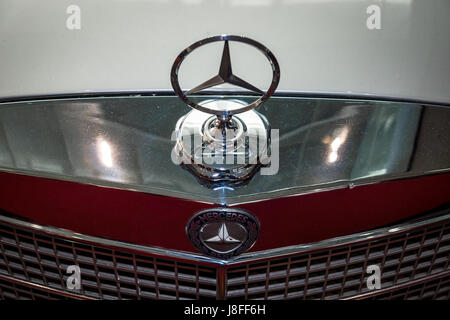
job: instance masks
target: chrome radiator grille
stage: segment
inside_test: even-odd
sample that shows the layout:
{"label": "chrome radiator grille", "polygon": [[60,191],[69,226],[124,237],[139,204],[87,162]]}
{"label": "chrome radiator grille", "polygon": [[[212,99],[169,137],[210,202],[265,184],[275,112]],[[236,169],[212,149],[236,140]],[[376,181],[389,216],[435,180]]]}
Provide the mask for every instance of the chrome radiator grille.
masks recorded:
{"label": "chrome radiator grille", "polygon": [[[70,239],[51,232],[43,232],[40,226],[13,223],[18,219],[0,220],[0,298],[29,299],[83,298],[104,299],[312,299],[423,299],[427,298],[448,299],[450,292],[450,216],[448,212],[437,220],[427,221],[411,229],[386,228],[381,235],[369,238],[364,234],[355,240],[339,243],[336,239],[327,241],[328,245],[297,251],[288,255],[245,261],[235,261],[225,264],[159,256],[124,247],[107,245],[99,238],[97,242],[79,241],[76,235]],[[367,274],[366,270],[368,265],[379,265],[381,270],[381,290],[369,291],[366,285]],[[68,276],[67,267],[71,265],[78,265],[81,270],[81,290],[70,290],[65,286]]]}
{"label": "chrome radiator grille", "polygon": [[216,298],[216,269],[195,264],[166,260],[108,248],[60,239],[35,232],[6,225],[0,225],[0,250],[0,275],[10,276],[17,279],[64,291],[67,291],[66,282],[71,273],[67,274],[67,267],[71,265],[79,265],[82,275],[81,290],[75,292],[87,297],[106,299],[187,299]]}
{"label": "chrome radiator grille", "polygon": [[275,259],[233,267],[228,270],[227,285],[227,298],[264,299],[338,299],[351,297],[369,292],[365,280],[367,276],[366,271],[368,265],[379,265],[381,272],[381,287],[394,287],[400,284],[443,272],[448,271],[450,248],[450,224],[446,223],[441,225],[425,228],[382,239],[338,247],[331,249],[297,255],[281,259]]}

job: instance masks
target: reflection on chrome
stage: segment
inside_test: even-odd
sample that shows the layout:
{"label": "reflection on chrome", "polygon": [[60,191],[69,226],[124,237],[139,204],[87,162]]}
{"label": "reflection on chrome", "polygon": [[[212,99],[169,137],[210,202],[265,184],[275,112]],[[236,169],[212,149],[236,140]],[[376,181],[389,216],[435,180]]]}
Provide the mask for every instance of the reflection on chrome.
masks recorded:
{"label": "reflection on chrome", "polygon": [[339,129],[337,134],[330,144],[330,151],[328,155],[328,160],[326,160],[330,163],[335,163],[338,158],[338,151],[342,144],[343,145],[347,137],[349,131],[347,127],[342,128],[344,129]]}
{"label": "reflection on chrome", "polygon": [[105,140],[103,138],[99,138],[97,143],[98,147],[98,154],[99,158],[104,166],[110,168],[113,166],[112,153],[110,144]]}

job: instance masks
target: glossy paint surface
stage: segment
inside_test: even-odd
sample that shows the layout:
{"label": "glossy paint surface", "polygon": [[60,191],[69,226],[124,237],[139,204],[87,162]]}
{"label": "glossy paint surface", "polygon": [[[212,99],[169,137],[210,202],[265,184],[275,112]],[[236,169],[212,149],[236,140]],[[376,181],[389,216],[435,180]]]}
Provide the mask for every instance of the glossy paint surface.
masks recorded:
{"label": "glossy paint surface", "polygon": [[[358,1],[354,0],[139,0],[130,1],[116,0],[41,1],[33,2],[25,0],[1,0],[0,5],[0,97],[13,96],[113,90],[143,90],[170,89],[170,70],[175,59],[182,50],[193,43],[210,36],[225,34],[243,35],[262,43],[274,53],[281,66],[280,90],[299,91],[355,93],[413,98],[446,103],[450,102],[450,42],[448,37],[450,4],[448,0],[419,1],[415,0]],[[261,89],[268,89],[271,77],[271,70],[262,54],[244,45],[230,46],[234,71]],[[213,76],[219,65],[222,46],[218,44],[191,54],[182,68],[181,86],[190,89]],[[69,5],[78,5],[81,17],[80,29],[67,29],[67,22],[71,16]],[[380,29],[370,29],[366,26],[374,13],[369,7],[375,5],[379,7]]]}
{"label": "glossy paint surface", "polygon": [[[145,245],[196,252],[185,235],[185,227],[188,220],[194,213],[212,206],[191,201],[124,190],[78,184],[78,183],[26,176],[8,173],[0,173],[0,208],[16,215],[30,219],[39,224],[44,224],[67,229],[80,233]],[[248,210],[258,217],[261,224],[260,236],[251,251],[255,251],[317,241],[333,237],[367,230],[402,220],[428,211],[448,202],[450,198],[450,173],[432,176],[361,186],[350,189],[344,189],[250,203],[236,207]]]}

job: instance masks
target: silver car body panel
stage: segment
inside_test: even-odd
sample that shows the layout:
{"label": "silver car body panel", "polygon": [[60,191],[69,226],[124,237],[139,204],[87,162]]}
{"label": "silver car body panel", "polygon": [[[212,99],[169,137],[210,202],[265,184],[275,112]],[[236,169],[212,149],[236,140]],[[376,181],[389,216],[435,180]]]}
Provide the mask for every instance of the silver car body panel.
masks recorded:
{"label": "silver car body panel", "polygon": [[[178,0],[91,1],[81,0],[76,3],[46,0],[35,3],[24,0],[1,0],[0,5],[0,97],[123,90],[158,90],[171,88],[169,73],[175,57],[188,45],[209,36],[224,34],[244,35],[260,42],[273,51],[281,66],[281,80],[278,89],[282,91],[340,93],[396,97],[446,103],[450,102],[450,42],[448,38],[450,2],[446,0],[421,1],[411,0],[361,1],[349,0]],[[231,46],[232,66],[259,88],[267,88],[270,81],[270,69],[265,65],[263,55],[244,46]],[[191,88],[208,78],[218,69],[221,46],[206,48],[185,62],[182,84],[183,88]],[[67,24],[71,17],[69,6],[76,4],[80,10],[80,29],[69,29]],[[373,14],[369,6],[378,5],[380,22],[379,29],[368,29]]]}

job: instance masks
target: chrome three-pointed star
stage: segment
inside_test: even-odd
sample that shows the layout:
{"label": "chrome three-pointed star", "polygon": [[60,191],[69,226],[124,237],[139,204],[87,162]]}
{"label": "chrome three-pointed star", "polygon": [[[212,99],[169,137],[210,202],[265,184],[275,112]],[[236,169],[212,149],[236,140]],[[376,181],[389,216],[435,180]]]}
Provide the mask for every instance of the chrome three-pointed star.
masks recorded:
{"label": "chrome three-pointed star", "polygon": [[263,92],[249,83],[233,74],[232,71],[230,55],[228,40],[226,40],[224,45],[222,57],[218,75],[217,75],[206,81],[194,88],[185,93],[186,95],[198,92],[202,90],[216,86],[221,84],[228,83],[240,87],[244,88],[248,90],[263,94]]}
{"label": "chrome three-pointed star", "polygon": [[226,226],[225,223],[222,223],[221,227],[220,227],[217,235],[211,238],[206,240],[206,242],[217,243],[240,243],[241,241],[230,236],[229,234]]}

